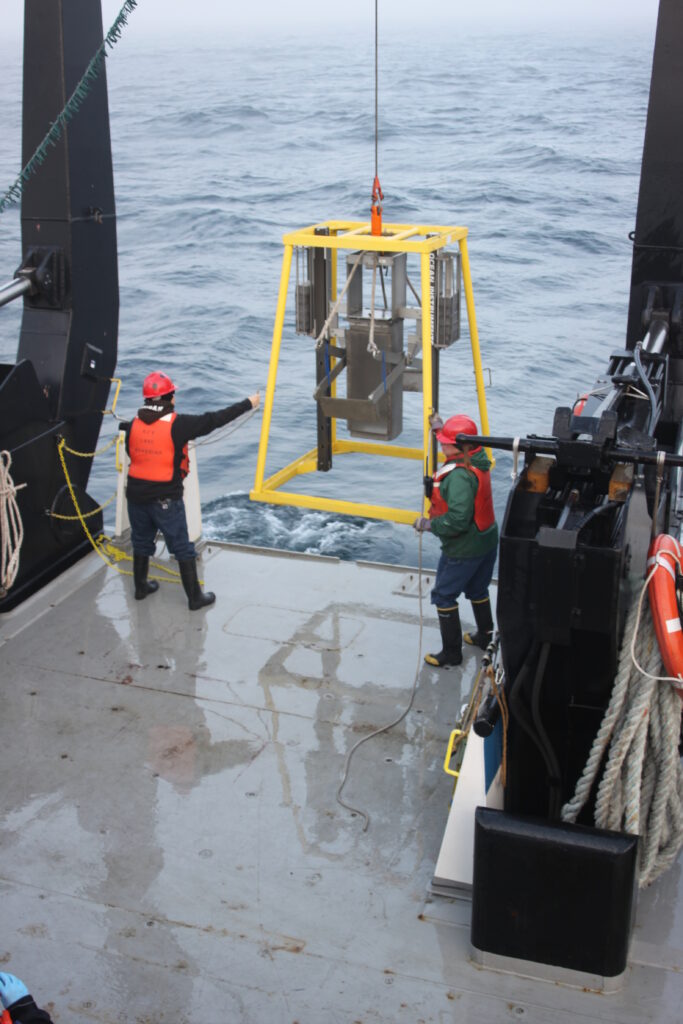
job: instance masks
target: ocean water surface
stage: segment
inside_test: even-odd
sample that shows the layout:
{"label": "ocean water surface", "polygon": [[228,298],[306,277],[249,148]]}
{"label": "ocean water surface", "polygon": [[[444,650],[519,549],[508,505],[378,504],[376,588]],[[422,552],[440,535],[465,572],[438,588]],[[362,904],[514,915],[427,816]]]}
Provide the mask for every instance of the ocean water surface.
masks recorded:
{"label": "ocean water surface", "polygon": [[[492,434],[550,433],[555,406],[568,404],[603,372],[611,351],[624,343],[634,225],[654,33],[602,30],[598,35],[536,34],[410,37],[386,34],[380,50],[379,159],[386,222],[466,225],[483,362],[491,373],[486,395]],[[356,35],[206,39],[145,41],[126,31],[107,61],[118,224],[120,291],[119,375],[124,381],[117,411],[126,418],[136,410],[142,378],[151,368],[161,368],[176,381],[180,410],[214,409],[265,387],[285,232],[332,218],[367,219],[374,166],[374,40]],[[258,415],[199,450],[205,534],[211,538],[415,565],[418,541],[407,526],[250,503],[261,420]],[[292,288],[287,312],[267,469],[271,473],[314,446],[316,420],[314,339],[294,335]],[[311,475],[295,485],[299,490],[419,509],[422,468],[416,461],[338,458],[332,473]],[[0,42],[1,128],[0,191],[4,192],[20,170],[21,46]],[[462,338],[441,357],[441,412],[464,411],[478,419],[464,304]],[[0,281],[9,280],[22,259],[17,208],[0,215]],[[0,359],[15,359],[21,311],[17,302],[0,310]],[[407,394],[400,444],[421,445],[420,396]],[[105,456],[93,469],[90,491],[102,502],[114,491],[113,463]],[[501,452],[493,476],[496,511],[501,518],[510,484],[510,455]],[[427,536],[423,553],[425,564],[435,564],[439,543]],[[108,419],[102,437],[110,437],[115,425]]]}

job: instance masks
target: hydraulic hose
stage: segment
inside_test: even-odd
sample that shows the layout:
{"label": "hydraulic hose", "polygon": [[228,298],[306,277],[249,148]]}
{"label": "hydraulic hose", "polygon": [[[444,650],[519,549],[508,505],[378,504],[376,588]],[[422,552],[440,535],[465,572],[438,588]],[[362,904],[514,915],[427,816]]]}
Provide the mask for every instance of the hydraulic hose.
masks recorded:
{"label": "hydraulic hose", "polygon": [[635,347],[634,352],[634,360],[637,371],[643,385],[648,395],[651,410],[647,433],[653,434],[657,418],[657,405],[655,395],[649,380],[644,370],[641,358],[642,343],[638,342]]}
{"label": "hydraulic hose", "polygon": [[[540,690],[550,648],[548,643],[541,645],[537,640],[532,645],[510,689],[509,703],[511,712],[537,748],[547,769],[551,790],[557,790],[558,784],[559,772],[555,756],[540,719]],[[532,692],[532,706],[536,705],[535,717],[527,710],[522,697],[522,691],[530,675],[535,670]],[[549,812],[551,816],[559,816],[559,790],[549,796]]]}

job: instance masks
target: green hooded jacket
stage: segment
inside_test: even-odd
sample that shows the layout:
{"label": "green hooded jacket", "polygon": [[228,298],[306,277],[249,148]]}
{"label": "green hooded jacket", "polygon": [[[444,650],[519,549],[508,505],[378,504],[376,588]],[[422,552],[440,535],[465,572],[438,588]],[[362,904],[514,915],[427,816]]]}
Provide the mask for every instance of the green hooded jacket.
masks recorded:
{"label": "green hooded jacket", "polygon": [[[475,498],[479,485],[477,476],[463,467],[458,467],[445,476],[439,483],[440,494],[449,507],[447,512],[431,520],[431,532],[440,539],[443,553],[450,558],[471,558],[484,555],[496,548],[498,541],[498,527],[496,521],[487,529],[480,532],[474,521],[474,510]],[[491,463],[483,449],[470,454],[470,463],[481,471],[490,471]]]}

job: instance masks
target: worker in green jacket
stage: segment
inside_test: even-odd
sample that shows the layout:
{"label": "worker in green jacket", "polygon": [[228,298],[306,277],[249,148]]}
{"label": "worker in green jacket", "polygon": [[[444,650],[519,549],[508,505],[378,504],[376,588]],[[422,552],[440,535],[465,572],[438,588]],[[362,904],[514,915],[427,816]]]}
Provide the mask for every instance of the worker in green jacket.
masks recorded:
{"label": "worker in green jacket", "polygon": [[427,654],[424,661],[439,668],[459,665],[462,661],[462,632],[457,601],[462,592],[471,602],[478,631],[464,636],[466,642],[484,649],[489,642],[493,631],[493,621],[488,590],[495,564],[498,540],[498,531],[493,505],[490,478],[490,461],[481,446],[464,444],[460,447],[455,443],[458,434],[478,434],[476,424],[467,416],[455,415],[442,424],[439,419],[435,422],[436,436],[443,450],[445,461],[431,479],[431,501],[429,518],[419,517],[413,525],[417,531],[430,531],[440,539],[442,550],[430,602],[437,607],[443,648],[438,654]]}

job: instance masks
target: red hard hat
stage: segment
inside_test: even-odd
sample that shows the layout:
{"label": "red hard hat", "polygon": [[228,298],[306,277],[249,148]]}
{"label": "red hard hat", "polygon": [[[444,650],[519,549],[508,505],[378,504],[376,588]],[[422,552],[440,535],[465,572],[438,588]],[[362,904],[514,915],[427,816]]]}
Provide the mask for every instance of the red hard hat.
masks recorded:
{"label": "red hard hat", "polygon": [[147,376],[143,383],[143,398],[150,398],[160,397],[167,394],[175,392],[175,386],[169,377],[159,371],[154,371]]}
{"label": "red hard hat", "polygon": [[459,414],[449,418],[440,430],[436,432],[436,436],[439,442],[452,445],[456,443],[456,438],[458,434],[463,434],[478,435],[478,430],[476,424],[472,419],[465,415]]}

